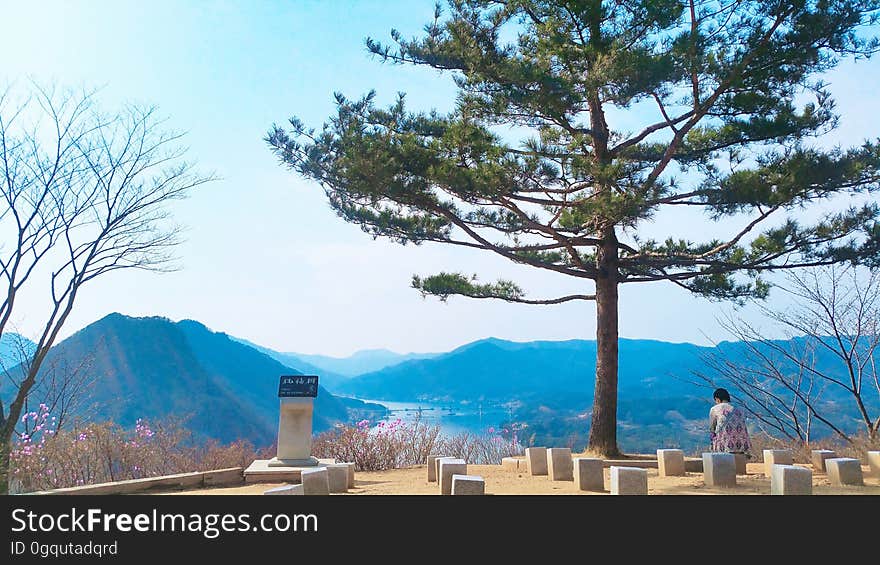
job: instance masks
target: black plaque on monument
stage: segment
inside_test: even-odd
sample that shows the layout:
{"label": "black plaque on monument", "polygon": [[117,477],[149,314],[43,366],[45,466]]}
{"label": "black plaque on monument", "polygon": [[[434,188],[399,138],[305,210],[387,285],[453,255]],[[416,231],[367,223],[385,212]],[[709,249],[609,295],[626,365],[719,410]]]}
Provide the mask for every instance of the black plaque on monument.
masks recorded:
{"label": "black plaque on monument", "polygon": [[289,376],[280,376],[278,398],[295,398],[299,397],[314,398],[317,396],[318,388],[318,376],[312,375],[291,375]]}

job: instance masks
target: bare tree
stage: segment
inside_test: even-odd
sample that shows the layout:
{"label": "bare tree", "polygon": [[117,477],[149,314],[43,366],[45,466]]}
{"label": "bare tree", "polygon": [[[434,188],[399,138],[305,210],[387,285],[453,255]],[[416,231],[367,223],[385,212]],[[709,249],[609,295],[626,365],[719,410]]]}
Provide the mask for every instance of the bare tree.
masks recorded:
{"label": "bare tree", "polygon": [[880,275],[873,269],[836,266],[791,273],[787,276],[788,284],[781,288],[796,300],[794,308],[772,308],[766,305],[759,306],[766,318],[783,329],[788,339],[770,339],[762,329],[741,319],[729,317],[721,323],[739,343],[718,347],[704,358],[708,370],[696,374],[705,385],[731,387],[742,404],[768,433],[809,443],[816,424],[821,423],[841,439],[851,443],[855,431],[853,421],[864,431],[870,441],[876,441],[880,435],[880,381],[875,354],[880,343]]}
{"label": "bare tree", "polygon": [[[41,367],[41,375],[25,400],[22,411],[28,414],[37,405],[37,414],[42,406],[51,416],[51,428],[56,432],[60,431],[71,417],[87,417],[96,405],[90,404],[91,398],[90,390],[99,376],[93,371],[94,354],[87,354],[83,357],[73,360],[66,358],[53,357],[50,353]],[[26,377],[28,364],[33,354],[35,345],[20,334],[7,332],[4,336],[6,354],[5,358],[0,358],[0,372],[6,379],[0,383],[0,391],[10,389],[17,392],[21,387],[21,381]],[[34,418],[23,418],[17,424],[16,433],[20,434],[32,435],[37,422]]]}
{"label": "bare tree", "polygon": [[32,411],[34,403],[45,404],[47,412],[53,417],[52,429],[57,432],[65,428],[68,421],[76,419],[87,419],[97,411],[100,405],[94,402],[90,390],[100,377],[94,370],[94,356],[90,354],[76,360],[47,357],[40,370],[40,375],[23,407],[24,412]]}
{"label": "bare tree", "polygon": [[175,268],[170,250],[179,242],[179,227],[171,223],[166,204],[185,196],[189,190],[213,179],[195,173],[192,164],[184,160],[185,149],[179,144],[182,134],[162,130],[163,123],[154,107],[129,106],[110,116],[97,110],[93,92],[71,93],[34,86],[25,99],[16,98],[12,87],[0,94],[0,232],[8,245],[0,246],[0,337],[16,311],[17,300],[24,289],[45,289],[47,301],[31,356],[25,361],[14,397],[5,411],[0,407],[0,492],[6,492],[11,441],[29,394],[42,376],[41,366],[70,314],[82,286],[111,271],[133,268],[164,272]]}

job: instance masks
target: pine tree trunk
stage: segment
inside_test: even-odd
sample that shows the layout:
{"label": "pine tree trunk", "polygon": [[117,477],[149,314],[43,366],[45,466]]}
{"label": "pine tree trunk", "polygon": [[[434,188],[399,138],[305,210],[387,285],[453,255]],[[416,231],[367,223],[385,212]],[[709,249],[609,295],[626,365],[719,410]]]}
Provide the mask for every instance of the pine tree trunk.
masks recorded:
{"label": "pine tree trunk", "polygon": [[618,344],[618,258],[617,239],[613,227],[606,232],[603,244],[598,248],[597,263],[600,274],[596,281],[597,329],[597,359],[593,408],[588,449],[602,457],[614,457],[620,455],[617,444]]}

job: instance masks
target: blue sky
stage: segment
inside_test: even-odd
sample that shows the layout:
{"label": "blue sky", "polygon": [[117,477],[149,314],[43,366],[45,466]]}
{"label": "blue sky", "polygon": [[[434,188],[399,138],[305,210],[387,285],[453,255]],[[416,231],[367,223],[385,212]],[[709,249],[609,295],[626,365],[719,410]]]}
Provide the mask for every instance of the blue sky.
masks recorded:
{"label": "blue sky", "polygon": [[[381,101],[391,101],[398,91],[406,91],[412,108],[449,110],[454,94],[451,78],[423,69],[384,65],[365,53],[364,37],[388,39],[391,27],[414,36],[433,15],[433,0],[248,2],[94,1],[3,2],[4,32],[0,37],[0,82],[18,82],[31,78],[64,86],[100,87],[99,102],[109,111],[125,101],[157,105],[171,128],[187,131],[188,156],[221,178],[171,208],[176,220],[187,227],[186,242],[177,249],[182,270],[164,275],[123,270],[95,281],[84,291],[62,337],[114,311],[135,316],[157,315],[198,320],[215,330],[227,332],[279,350],[344,356],[359,349],[387,348],[400,352],[444,351],[473,340],[491,336],[514,340],[595,338],[595,305],[589,302],[540,307],[458,298],[445,303],[423,298],[409,287],[411,275],[450,271],[479,274],[482,280],[513,278],[536,298],[591,291],[589,283],[528,269],[484,253],[439,245],[403,246],[373,239],[335,216],[320,189],[280,167],[262,139],[269,127],[295,114],[315,127],[332,114],[335,90],[354,98],[374,88]],[[726,337],[714,318],[727,308],[690,295],[669,283],[626,285],[621,292],[621,336],[701,343]],[[841,126],[824,142],[852,145],[880,133],[877,93],[880,89],[880,58],[842,66],[827,76],[842,116]],[[27,295],[15,321],[22,334],[36,332],[41,306],[39,294]],[[682,222],[672,217],[647,228],[659,235]]]}

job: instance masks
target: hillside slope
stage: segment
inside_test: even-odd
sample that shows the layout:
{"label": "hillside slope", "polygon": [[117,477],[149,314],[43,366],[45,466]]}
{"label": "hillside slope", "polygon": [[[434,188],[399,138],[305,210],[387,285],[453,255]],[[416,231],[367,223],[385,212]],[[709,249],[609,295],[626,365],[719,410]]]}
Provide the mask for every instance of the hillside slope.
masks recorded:
{"label": "hillside slope", "polygon": [[[268,445],[274,441],[277,433],[278,409],[277,389],[279,376],[283,374],[301,374],[251,347],[234,340],[225,334],[213,332],[198,322],[187,320],[176,323],[160,317],[134,318],[118,314],[111,314],[86,327],[53,347],[45,363],[44,367],[74,365],[87,358],[96,381],[90,392],[91,412],[86,416],[96,420],[110,419],[124,426],[133,425],[138,418],[158,420],[169,415],[189,417],[188,426],[199,436],[214,438],[224,442],[244,438],[258,445]],[[350,420],[349,408],[366,408],[362,402],[338,399],[321,386],[315,402],[314,431],[326,430],[336,422]]]}

